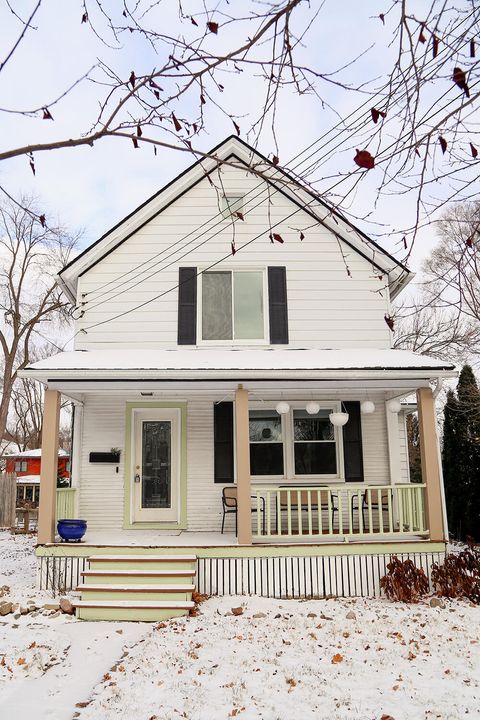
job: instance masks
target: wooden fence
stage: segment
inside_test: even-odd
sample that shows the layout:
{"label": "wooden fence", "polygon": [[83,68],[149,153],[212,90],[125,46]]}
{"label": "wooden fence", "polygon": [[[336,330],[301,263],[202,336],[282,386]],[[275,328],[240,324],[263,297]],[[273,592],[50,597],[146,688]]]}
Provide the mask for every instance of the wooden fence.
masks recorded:
{"label": "wooden fence", "polygon": [[0,473],[0,528],[12,528],[15,524],[16,500],[16,492],[17,488],[16,483],[16,478],[15,474]]}

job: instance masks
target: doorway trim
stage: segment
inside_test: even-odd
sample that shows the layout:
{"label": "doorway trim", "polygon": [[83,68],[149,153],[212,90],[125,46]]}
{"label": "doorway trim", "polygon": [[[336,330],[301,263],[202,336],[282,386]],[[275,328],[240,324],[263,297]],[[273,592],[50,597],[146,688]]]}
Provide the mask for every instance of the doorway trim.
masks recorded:
{"label": "doorway trim", "polygon": [[[124,517],[123,528],[128,529],[187,529],[187,434],[186,430],[187,422],[187,402],[126,402],[125,429],[125,442],[124,485],[125,489],[124,502]],[[167,409],[175,409],[180,410],[180,424],[179,433],[180,437],[179,470],[179,490],[180,494],[179,505],[179,519],[175,521],[143,522],[134,522],[133,515],[133,499],[134,459],[133,454],[134,440],[133,436],[134,430],[134,410],[144,410]]]}

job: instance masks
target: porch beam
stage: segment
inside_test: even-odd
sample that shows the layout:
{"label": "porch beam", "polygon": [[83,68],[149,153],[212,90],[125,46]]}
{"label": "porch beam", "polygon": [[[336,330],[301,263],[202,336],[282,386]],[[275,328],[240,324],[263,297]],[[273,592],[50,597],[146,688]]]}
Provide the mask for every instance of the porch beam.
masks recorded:
{"label": "porch beam", "polygon": [[56,508],[56,493],[58,466],[58,451],[60,404],[60,394],[57,390],[46,389],[44,397],[43,422],[42,429],[42,445],[39,506],[38,517],[38,530],[37,541],[39,545],[54,542],[55,538]]}
{"label": "porch beam", "polygon": [[251,487],[250,464],[249,429],[248,391],[240,384],[235,392],[235,430],[236,452],[237,486],[238,540],[239,545],[252,545],[251,517]]}
{"label": "porch beam", "polygon": [[436,542],[446,541],[446,529],[444,525],[444,518],[442,498],[441,475],[439,460],[437,428],[435,410],[435,402],[431,388],[419,388],[417,392],[418,414],[420,445],[422,479],[426,486],[426,519],[431,541]]}

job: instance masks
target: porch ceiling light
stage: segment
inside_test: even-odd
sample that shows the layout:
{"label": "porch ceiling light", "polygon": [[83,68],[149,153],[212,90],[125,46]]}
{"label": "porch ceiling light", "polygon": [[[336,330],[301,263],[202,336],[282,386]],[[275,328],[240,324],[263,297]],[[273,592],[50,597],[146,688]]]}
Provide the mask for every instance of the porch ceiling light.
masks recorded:
{"label": "porch ceiling light", "polygon": [[372,414],[375,410],[375,405],[372,401],[366,400],[368,401],[363,401],[360,406],[361,412],[363,414]]}
{"label": "porch ceiling light", "polygon": [[349,418],[349,414],[345,412],[333,412],[329,414],[329,419],[332,425],[339,427],[344,426],[348,422]]}
{"label": "porch ceiling light", "polygon": [[388,410],[393,413],[396,414],[400,413],[401,408],[401,404],[399,400],[394,399],[388,402]]}
{"label": "porch ceiling light", "polygon": [[320,407],[319,403],[313,401],[306,403],[306,411],[309,415],[313,415],[318,414],[319,410],[320,412]]}
{"label": "porch ceiling light", "polygon": [[280,401],[276,406],[276,412],[281,415],[286,414],[288,413],[290,409],[290,405],[286,402],[284,401]]}

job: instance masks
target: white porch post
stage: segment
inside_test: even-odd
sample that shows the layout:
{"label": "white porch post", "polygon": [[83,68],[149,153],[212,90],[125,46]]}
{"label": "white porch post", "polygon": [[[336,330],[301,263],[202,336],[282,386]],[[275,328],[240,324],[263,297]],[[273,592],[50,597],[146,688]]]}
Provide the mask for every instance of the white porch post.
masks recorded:
{"label": "white porch post", "polygon": [[443,509],[440,465],[438,447],[438,439],[436,426],[435,403],[431,388],[425,387],[417,390],[417,400],[421,459],[422,479],[426,486],[426,517],[431,541],[441,542],[447,540]]}
{"label": "white porch post", "polygon": [[236,453],[238,520],[238,544],[243,545],[252,545],[251,519],[251,487],[250,464],[249,429],[248,391],[240,384],[235,393],[235,431]]}
{"label": "white porch post", "polygon": [[401,471],[400,452],[400,445],[398,421],[398,414],[390,411],[389,406],[389,402],[388,399],[385,403],[388,451],[390,484],[392,485],[398,483],[400,480]]}
{"label": "white porch post", "polygon": [[58,467],[58,450],[60,403],[60,392],[47,389],[44,396],[44,403],[42,433],[42,446],[39,507],[38,516],[38,533],[37,538],[38,544],[43,544],[54,542],[55,538],[56,506],[56,494]]}

